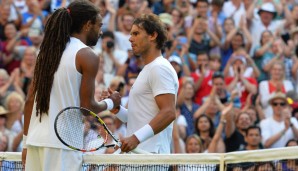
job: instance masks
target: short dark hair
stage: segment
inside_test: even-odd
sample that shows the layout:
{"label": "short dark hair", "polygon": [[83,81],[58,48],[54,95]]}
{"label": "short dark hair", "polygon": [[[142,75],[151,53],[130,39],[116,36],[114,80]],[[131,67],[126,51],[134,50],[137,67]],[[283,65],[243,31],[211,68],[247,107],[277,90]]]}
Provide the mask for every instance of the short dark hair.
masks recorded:
{"label": "short dark hair", "polygon": [[196,6],[199,2],[203,3],[205,3],[209,4],[208,0],[197,0]]}
{"label": "short dark hair", "polygon": [[213,5],[217,6],[222,7],[224,3],[224,0],[212,0],[211,3],[211,5]]}
{"label": "short dark hair", "polygon": [[245,135],[247,136],[249,131],[253,129],[258,129],[260,134],[261,134],[261,128],[260,127],[255,125],[252,125],[248,127],[245,131]]}
{"label": "short dark hair", "polygon": [[209,55],[207,51],[200,51],[197,53],[197,57],[200,55],[207,55],[207,56],[209,60]]}
{"label": "short dark hair", "polygon": [[151,35],[155,33],[155,32],[158,34],[156,40],[157,45],[156,46],[157,49],[162,49],[165,44],[165,43],[167,40],[167,32],[166,27],[161,21],[157,15],[153,14],[142,14],[142,15],[134,20],[133,25],[136,25],[142,28],[146,31],[147,34]]}
{"label": "short dark hair", "polygon": [[288,146],[290,142],[296,142],[298,145],[298,140],[294,139],[289,139],[291,140],[288,140],[285,146],[286,148]]}
{"label": "short dark hair", "polygon": [[114,40],[115,38],[114,33],[110,31],[105,31],[104,33],[103,31],[102,38],[103,39],[105,38],[108,37]]}
{"label": "short dark hair", "polygon": [[216,78],[220,78],[224,79],[224,76],[222,72],[218,71],[214,72],[212,76],[212,80]]}

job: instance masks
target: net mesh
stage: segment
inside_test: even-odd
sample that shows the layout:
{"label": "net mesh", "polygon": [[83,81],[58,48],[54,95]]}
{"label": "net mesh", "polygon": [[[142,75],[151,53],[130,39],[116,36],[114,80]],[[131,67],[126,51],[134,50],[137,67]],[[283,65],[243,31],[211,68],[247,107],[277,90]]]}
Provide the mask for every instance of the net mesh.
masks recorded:
{"label": "net mesh", "polygon": [[[298,171],[298,147],[288,147],[286,148],[272,149],[256,151],[247,151],[219,154],[210,154],[206,153],[200,154],[172,154],[168,155],[154,154],[150,155],[140,154],[122,154],[100,155],[90,154],[84,155],[83,160],[82,171],[161,171]],[[21,153],[0,152],[0,157],[1,171],[21,171],[23,170],[21,162]]]}

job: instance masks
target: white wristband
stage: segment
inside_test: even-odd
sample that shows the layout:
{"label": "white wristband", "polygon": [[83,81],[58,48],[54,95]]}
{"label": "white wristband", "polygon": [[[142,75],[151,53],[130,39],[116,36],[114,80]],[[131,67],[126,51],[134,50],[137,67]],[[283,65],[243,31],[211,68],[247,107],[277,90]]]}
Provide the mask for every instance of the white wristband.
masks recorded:
{"label": "white wristband", "polygon": [[116,112],[116,117],[120,119],[122,122],[126,123],[127,121],[127,109],[125,107],[121,106],[120,107],[120,108],[118,112],[117,114]]}
{"label": "white wristband", "polygon": [[102,100],[106,103],[107,107],[107,110],[112,110],[114,106],[114,105],[113,101],[109,98]]}
{"label": "white wristband", "polygon": [[26,143],[27,139],[27,136],[25,135],[23,135],[23,140],[22,144],[24,149],[28,148],[27,147]]}
{"label": "white wristband", "polygon": [[146,124],[146,125],[141,128],[142,129],[137,130],[134,134],[140,142],[141,143],[154,136],[154,132],[152,128],[149,124]]}

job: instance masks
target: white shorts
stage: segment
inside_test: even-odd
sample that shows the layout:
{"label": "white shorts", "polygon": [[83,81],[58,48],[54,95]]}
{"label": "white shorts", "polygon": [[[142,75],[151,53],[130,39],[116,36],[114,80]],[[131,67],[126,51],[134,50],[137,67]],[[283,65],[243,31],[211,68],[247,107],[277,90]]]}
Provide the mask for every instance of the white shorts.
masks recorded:
{"label": "white shorts", "polygon": [[81,152],[61,149],[55,148],[42,147],[32,146],[28,146],[27,148],[27,152],[25,170],[28,171],[82,171],[83,155]]}

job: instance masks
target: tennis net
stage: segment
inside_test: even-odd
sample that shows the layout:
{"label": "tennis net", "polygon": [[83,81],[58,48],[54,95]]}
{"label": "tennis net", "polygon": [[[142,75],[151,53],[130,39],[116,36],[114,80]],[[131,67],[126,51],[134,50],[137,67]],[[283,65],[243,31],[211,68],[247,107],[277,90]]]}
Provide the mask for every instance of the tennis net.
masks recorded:
{"label": "tennis net", "polygon": [[[173,154],[167,155],[157,154],[147,155],[143,154],[99,155],[92,154],[84,155],[83,171],[298,171],[298,147],[289,147],[285,148],[271,149],[252,151],[246,151],[218,154],[212,153],[190,154]],[[21,162],[21,153],[0,152],[1,171],[21,171],[23,170]]]}

